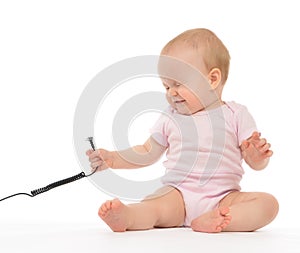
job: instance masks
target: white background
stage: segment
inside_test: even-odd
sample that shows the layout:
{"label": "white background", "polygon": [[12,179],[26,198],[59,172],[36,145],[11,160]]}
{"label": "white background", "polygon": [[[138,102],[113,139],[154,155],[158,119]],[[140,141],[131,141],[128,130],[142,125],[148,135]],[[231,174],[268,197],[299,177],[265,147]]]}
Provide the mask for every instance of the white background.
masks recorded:
{"label": "white background", "polygon": [[[297,1],[190,1],[34,1],[12,1],[0,2],[0,153],[1,159],[0,198],[16,192],[26,192],[80,172],[80,168],[74,150],[72,137],[74,112],[81,93],[87,84],[99,71],[124,58],[149,54],[159,54],[162,47],[172,38],[185,30],[197,27],[209,28],[217,34],[228,48],[232,57],[230,75],[224,91],[224,100],[232,100],[246,105],[255,118],[262,133],[271,143],[274,151],[274,156],[268,168],[261,172],[253,172],[245,166],[246,173],[242,185],[246,191],[266,191],[275,195],[280,203],[280,214],[271,226],[284,227],[299,227],[297,203],[299,188],[299,166],[298,162],[299,122],[297,87],[299,83],[298,59],[300,58],[299,14]],[[86,179],[61,187],[34,198],[20,196],[0,203],[0,220],[19,222],[64,221],[98,222],[97,211],[100,204],[111,197],[100,191]],[[97,139],[97,147],[112,148],[110,132],[111,126],[105,115],[101,114],[96,120],[97,136],[106,136],[110,138]],[[133,123],[134,131],[140,131],[136,138],[146,139],[150,126],[145,117]],[[153,90],[160,90],[160,83],[156,79],[153,83]],[[150,168],[156,173],[161,170],[162,164]],[[130,99],[131,90],[125,90],[123,96]],[[148,179],[146,174],[140,173],[139,178]],[[119,104],[111,102],[112,111]],[[149,79],[144,87],[149,90]]]}

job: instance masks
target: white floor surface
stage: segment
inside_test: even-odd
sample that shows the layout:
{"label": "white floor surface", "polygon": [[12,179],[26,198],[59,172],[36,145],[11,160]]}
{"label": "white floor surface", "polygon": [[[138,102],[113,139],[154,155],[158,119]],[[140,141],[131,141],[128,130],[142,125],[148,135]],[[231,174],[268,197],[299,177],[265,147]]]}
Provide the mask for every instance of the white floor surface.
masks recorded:
{"label": "white floor surface", "polygon": [[278,253],[300,253],[300,232],[296,229],[290,229],[268,228],[252,233],[224,233],[214,234],[196,233],[187,228],[161,229],[120,233],[114,233],[98,224],[45,223],[35,224],[10,224],[0,224],[0,253],[33,253],[38,252],[73,253],[82,252],[86,253],[113,252],[144,252],[179,252],[183,253],[194,252],[208,252],[253,253],[267,252]]}

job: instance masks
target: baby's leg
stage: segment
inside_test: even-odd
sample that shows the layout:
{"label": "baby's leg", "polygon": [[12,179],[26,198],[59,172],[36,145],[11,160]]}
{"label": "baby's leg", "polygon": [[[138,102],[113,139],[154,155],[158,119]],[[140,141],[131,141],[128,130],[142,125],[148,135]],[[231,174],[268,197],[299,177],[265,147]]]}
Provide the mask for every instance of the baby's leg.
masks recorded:
{"label": "baby's leg", "polygon": [[225,231],[254,231],[265,226],[271,222],[276,216],[278,212],[279,206],[277,200],[271,195],[266,193],[252,192],[254,193],[238,192],[232,192],[225,197],[220,201],[219,208],[230,207],[230,216],[232,217],[231,221],[227,227],[222,230]]}
{"label": "baby's leg", "polygon": [[183,224],[185,216],[185,211],[183,199],[181,193],[177,190],[171,187],[163,188],[165,192],[156,197],[147,198],[140,203],[125,205],[117,199],[105,202],[100,208],[98,213],[101,219],[103,219],[114,232],[123,232],[127,230],[141,230],[150,229],[156,227],[173,227],[180,226]]}

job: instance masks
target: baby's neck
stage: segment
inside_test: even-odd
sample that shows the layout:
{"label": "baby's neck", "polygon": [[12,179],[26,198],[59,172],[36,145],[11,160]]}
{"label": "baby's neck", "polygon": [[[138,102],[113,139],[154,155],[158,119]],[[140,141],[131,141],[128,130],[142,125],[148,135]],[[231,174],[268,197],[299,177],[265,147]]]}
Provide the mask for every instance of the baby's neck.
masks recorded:
{"label": "baby's neck", "polygon": [[215,101],[210,104],[203,109],[203,110],[207,111],[218,108],[219,107],[225,104],[226,103],[221,100],[219,99]]}
{"label": "baby's neck", "polygon": [[212,103],[205,107],[197,111],[192,114],[193,115],[199,112],[203,111],[207,111],[215,109],[219,107],[220,107],[226,103],[221,100],[218,100],[213,102]]}

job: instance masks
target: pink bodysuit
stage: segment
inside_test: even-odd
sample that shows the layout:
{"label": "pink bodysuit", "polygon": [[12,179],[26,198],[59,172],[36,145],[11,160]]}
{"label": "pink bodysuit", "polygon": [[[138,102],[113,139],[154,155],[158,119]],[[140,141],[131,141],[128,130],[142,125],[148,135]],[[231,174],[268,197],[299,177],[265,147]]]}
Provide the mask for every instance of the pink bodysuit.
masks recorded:
{"label": "pink bodysuit", "polygon": [[185,226],[190,226],[192,220],[198,217],[205,212],[215,209],[218,205],[221,199],[231,192],[240,190],[240,181],[244,172],[242,165],[242,157],[240,147],[242,141],[250,137],[254,131],[257,131],[255,122],[245,106],[232,102],[228,102],[218,108],[207,111],[201,111],[189,116],[180,114],[174,109],[170,107],[164,112],[151,130],[151,136],[161,145],[167,147],[166,160],[164,164],[166,172],[162,179],[163,184],[177,188],[182,194],[185,204],[186,213]]}

